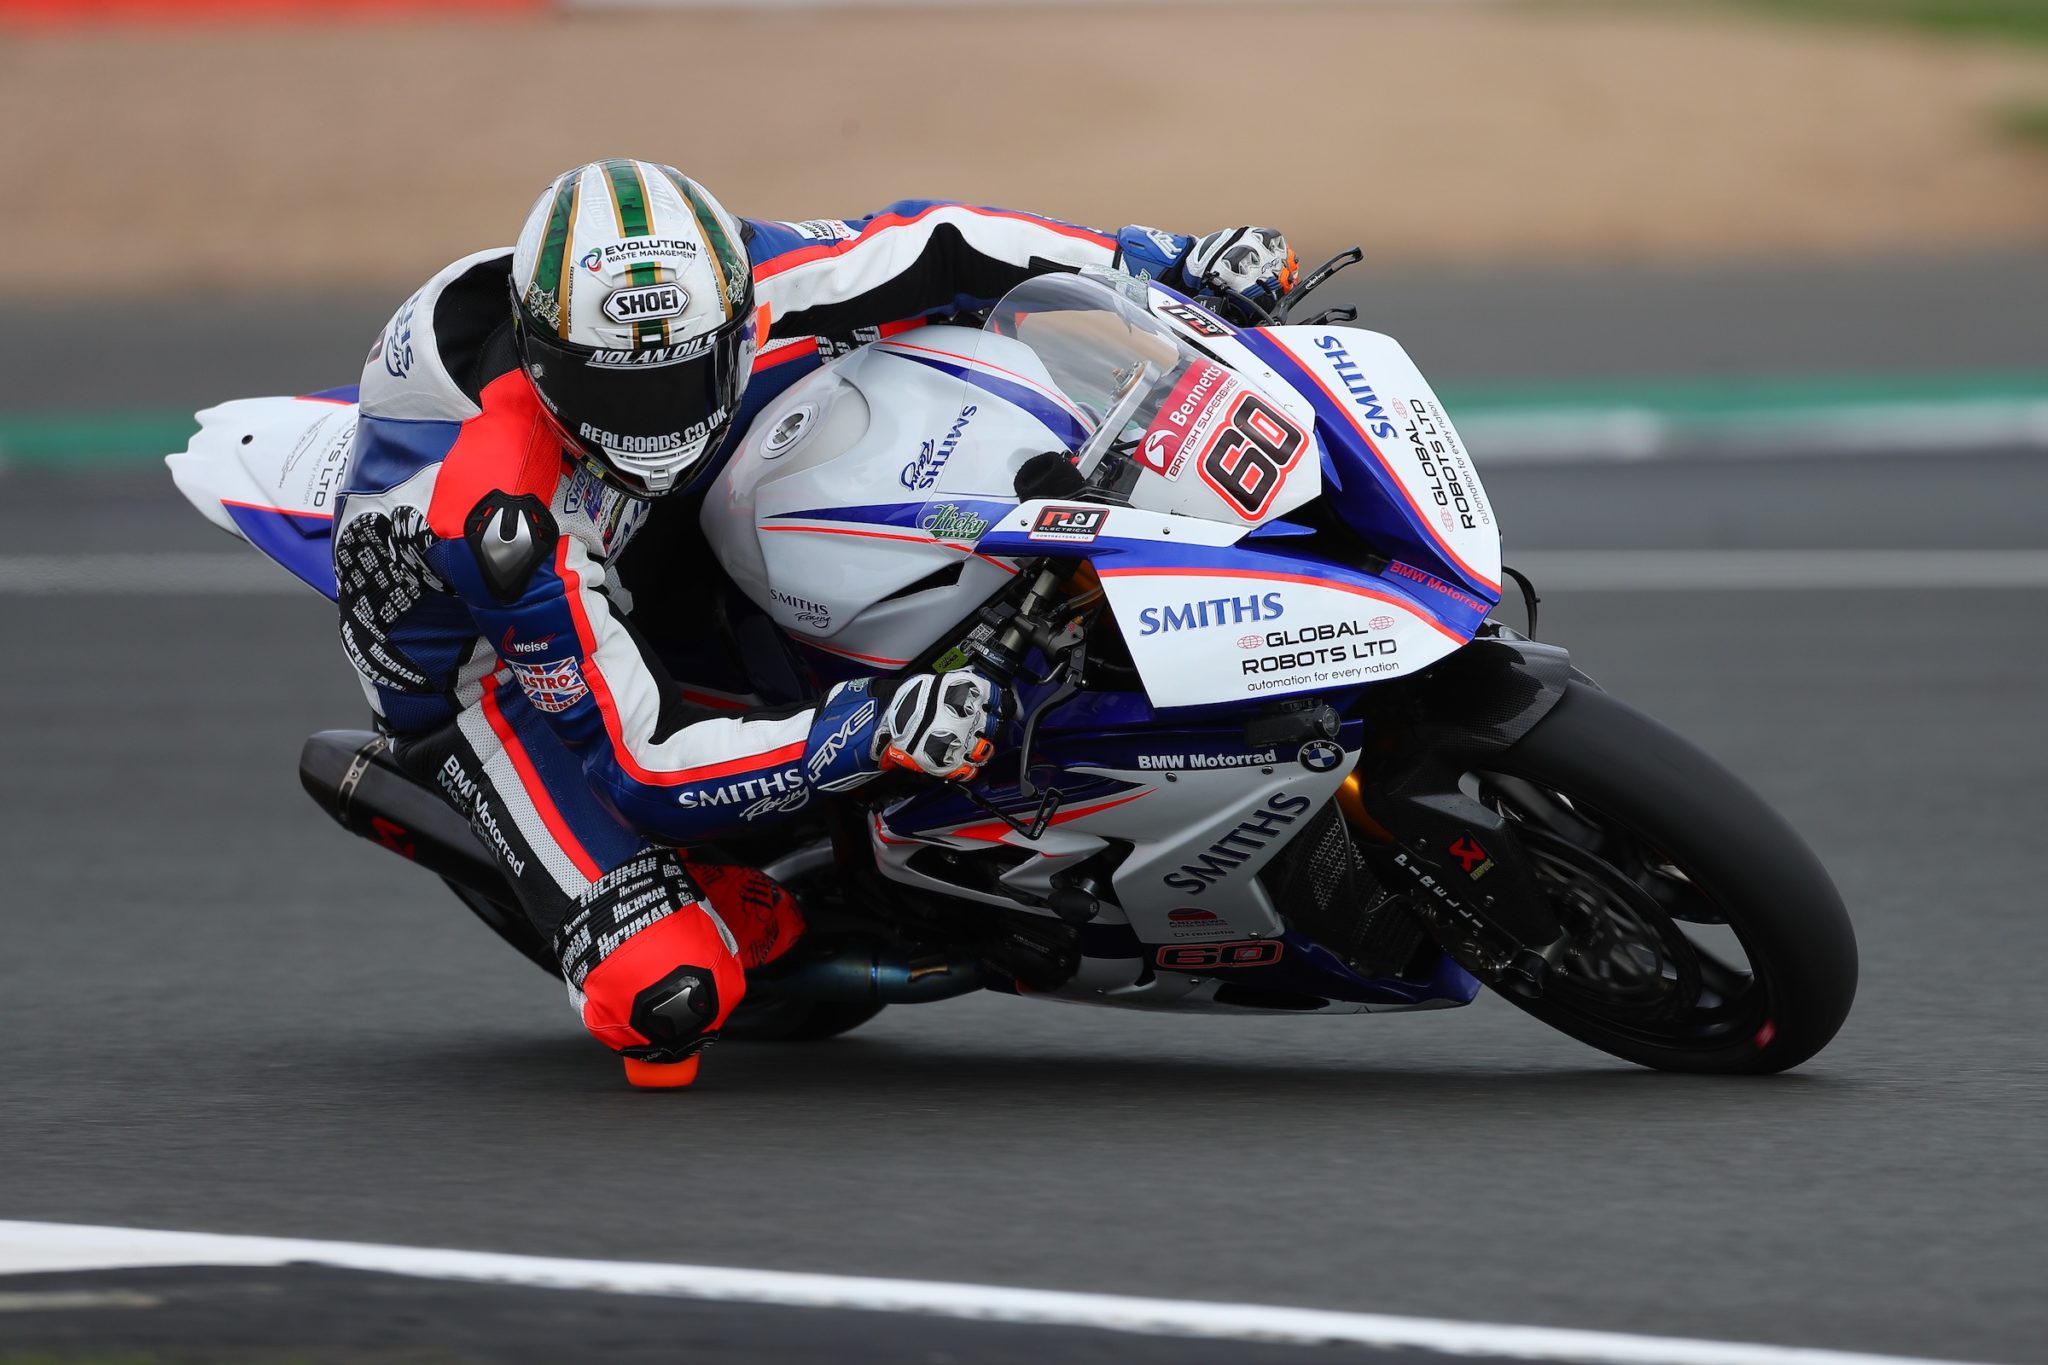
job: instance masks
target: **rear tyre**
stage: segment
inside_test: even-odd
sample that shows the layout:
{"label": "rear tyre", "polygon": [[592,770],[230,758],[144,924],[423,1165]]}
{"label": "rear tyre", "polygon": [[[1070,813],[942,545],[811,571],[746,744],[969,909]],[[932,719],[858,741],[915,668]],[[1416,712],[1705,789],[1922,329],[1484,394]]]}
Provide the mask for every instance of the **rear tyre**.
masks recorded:
{"label": "rear tyre", "polygon": [[1532,730],[1480,773],[1481,798],[1510,819],[1572,944],[1536,999],[1505,998],[1547,1024],[1610,1054],[1657,1069],[1712,1073],[1770,1073],[1797,1066],[1832,1040],[1853,1003],[1858,972],[1856,939],[1837,890],[1813,853],[1781,817],[1729,771],[1653,720],[1576,680]]}

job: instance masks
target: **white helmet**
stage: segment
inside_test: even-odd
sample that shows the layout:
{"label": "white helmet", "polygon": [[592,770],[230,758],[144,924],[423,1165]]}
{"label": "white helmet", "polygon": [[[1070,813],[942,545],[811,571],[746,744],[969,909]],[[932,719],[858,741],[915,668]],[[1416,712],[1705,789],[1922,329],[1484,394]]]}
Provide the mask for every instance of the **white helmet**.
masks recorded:
{"label": "white helmet", "polygon": [[514,250],[512,273],[517,346],[523,366],[567,442],[621,486],[643,497],[677,491],[708,466],[737,413],[756,347],[751,271],[738,221],[696,183],[667,165],[614,158],[585,165],[560,175],[534,203]]}

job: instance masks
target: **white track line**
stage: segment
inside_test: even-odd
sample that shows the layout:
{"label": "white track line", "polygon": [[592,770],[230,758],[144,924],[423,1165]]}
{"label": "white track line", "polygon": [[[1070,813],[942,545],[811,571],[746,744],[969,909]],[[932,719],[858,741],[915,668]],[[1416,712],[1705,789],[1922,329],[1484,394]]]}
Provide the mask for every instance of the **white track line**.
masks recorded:
{"label": "white track line", "polygon": [[256,554],[245,550],[226,553],[169,553],[41,554],[0,556],[0,595],[95,594],[122,595],[181,595],[306,594],[312,591],[290,574]]}
{"label": "white track line", "polygon": [[1340,1344],[1530,1361],[1571,1361],[1602,1365],[1958,1365],[1890,1356],[1247,1304],[1216,1303],[952,1283],[674,1264],[587,1260],[340,1242],[26,1222],[0,1221],[0,1273],[57,1272],[157,1266],[277,1266],[300,1263],[434,1279],[826,1309],[899,1313],[1119,1331],[1148,1335],[1309,1344]]}
{"label": "white track line", "polygon": [[1676,550],[1548,550],[1506,554],[1507,562],[1529,574],[1538,591],[1808,590],[2048,588],[2048,550],[1819,550]]}
{"label": "white track line", "polygon": [[2048,447],[2048,402],[2037,398],[1949,400],[1922,404],[1841,403],[1784,411],[1760,411],[1708,422],[1623,404],[1597,408],[1482,412],[1458,418],[1458,429],[1481,466],[1643,461],[1682,458],[1786,456],[1969,455]]}
{"label": "white track line", "polygon": [[[1712,550],[1545,550],[1508,553],[1508,562],[1532,576],[1540,592],[1669,591],[1988,589],[2048,587],[2048,550]],[[311,590],[254,553],[0,555],[0,595],[305,595]]]}

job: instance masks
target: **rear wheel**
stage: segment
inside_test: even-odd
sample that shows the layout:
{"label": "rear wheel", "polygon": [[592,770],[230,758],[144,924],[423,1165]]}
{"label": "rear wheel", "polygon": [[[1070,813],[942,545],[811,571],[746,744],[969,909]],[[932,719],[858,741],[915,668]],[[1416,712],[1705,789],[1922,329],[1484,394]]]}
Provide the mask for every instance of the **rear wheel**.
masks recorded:
{"label": "rear wheel", "polygon": [[1574,681],[1550,712],[1479,775],[1480,798],[1509,819],[1570,942],[1536,999],[1506,998],[1551,1026],[1613,1055],[1662,1070],[1772,1073],[1804,1062],[1832,1040],[1854,1001],[1858,964],[1854,932],[1831,879],[1798,835],[1752,791],[1710,758],[1654,721],[1594,688]]}

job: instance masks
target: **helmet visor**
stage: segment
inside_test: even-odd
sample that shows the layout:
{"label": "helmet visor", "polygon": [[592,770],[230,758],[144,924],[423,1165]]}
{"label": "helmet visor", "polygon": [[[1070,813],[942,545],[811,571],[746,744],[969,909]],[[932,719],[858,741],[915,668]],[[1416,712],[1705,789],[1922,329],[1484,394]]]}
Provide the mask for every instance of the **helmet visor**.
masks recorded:
{"label": "helmet visor", "polygon": [[754,316],[749,308],[710,333],[670,345],[629,349],[592,348],[565,341],[540,327],[520,327],[524,361],[535,387],[573,447],[652,493],[670,492],[711,453],[734,418],[752,365]]}

